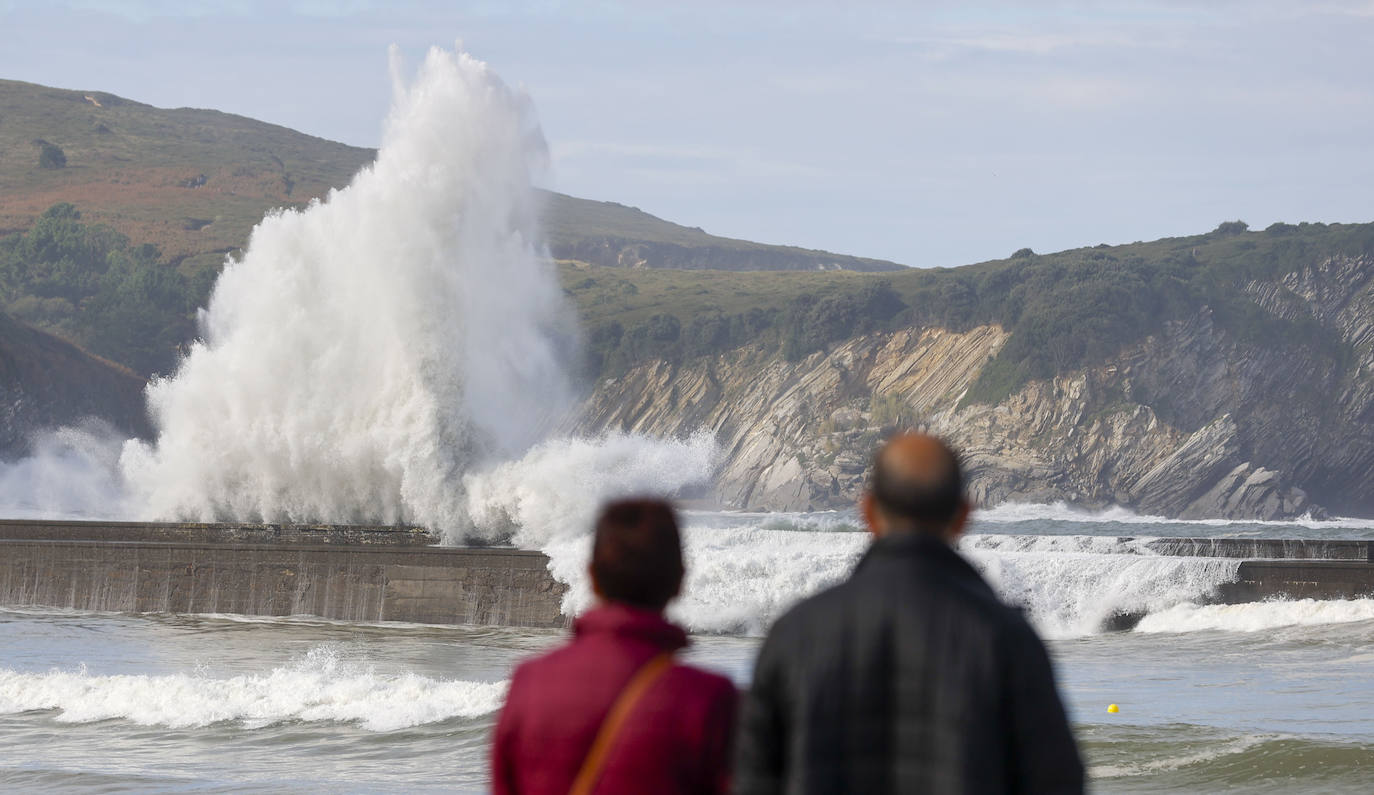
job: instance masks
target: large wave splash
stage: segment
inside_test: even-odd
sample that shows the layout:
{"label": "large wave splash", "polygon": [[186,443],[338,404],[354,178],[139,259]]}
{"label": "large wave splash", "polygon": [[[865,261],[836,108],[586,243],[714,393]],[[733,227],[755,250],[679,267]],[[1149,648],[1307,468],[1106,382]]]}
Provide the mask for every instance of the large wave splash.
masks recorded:
{"label": "large wave splash", "polygon": [[196,342],[174,376],[151,383],[147,396],[158,436],[154,445],[130,441],[120,462],[135,500],[147,515],[242,520],[414,523],[449,531],[469,531],[461,478],[473,466],[517,456],[546,433],[570,401],[562,360],[569,355],[574,326],[537,236],[538,208],[531,180],[546,160],[545,144],[527,99],[506,87],[484,64],[464,54],[433,49],[409,86],[400,79],[377,159],[347,186],[302,210],[271,214],[257,226],[241,259],[227,264],[201,317],[203,340]]}
{"label": "large wave splash", "polygon": [[107,430],[68,428],[40,437],[31,458],[0,468],[0,500],[9,512],[44,517],[405,524],[431,527],[449,543],[481,537],[537,547],[572,532],[585,533],[600,499],[632,493],[670,494],[709,479],[716,451],[709,437],[667,442],[621,434],[592,440],[550,439],[550,432],[566,421],[574,396],[565,366],[578,352],[576,319],[565,301],[539,230],[540,201],[532,184],[547,168],[547,149],[530,101],[467,54],[435,48],[407,83],[393,51],[394,100],[376,160],[342,188],[303,209],[270,213],[253,231],[242,258],[228,261],[200,318],[201,335],[172,376],[153,381],[146,392],[156,441],[120,440]]}

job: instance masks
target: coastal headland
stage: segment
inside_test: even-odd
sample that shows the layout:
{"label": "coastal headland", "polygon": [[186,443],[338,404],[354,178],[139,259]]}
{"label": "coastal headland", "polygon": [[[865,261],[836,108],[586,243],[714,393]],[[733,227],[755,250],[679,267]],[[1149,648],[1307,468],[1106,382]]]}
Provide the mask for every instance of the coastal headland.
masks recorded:
{"label": "coastal headland", "polygon": [[[418,528],[318,525],[86,522],[0,519],[0,604],[114,612],[233,614],[267,616],[307,615],[343,621],[555,627],[567,624],[560,607],[566,588],[549,574],[547,558],[542,553],[503,547],[436,547],[434,535]],[[1214,602],[1239,603],[1278,598],[1349,599],[1374,595],[1374,542],[1284,539],[1211,539],[1171,538],[1151,542],[1148,548],[1161,555],[1243,558],[1234,579],[1217,587]]]}

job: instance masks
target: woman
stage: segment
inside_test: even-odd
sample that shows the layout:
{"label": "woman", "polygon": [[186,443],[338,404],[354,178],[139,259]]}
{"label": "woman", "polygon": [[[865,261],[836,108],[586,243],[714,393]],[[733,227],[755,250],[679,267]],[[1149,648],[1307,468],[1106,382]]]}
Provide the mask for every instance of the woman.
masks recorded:
{"label": "woman", "polygon": [[605,506],[596,524],[590,575],[599,604],[575,621],[572,639],[564,646],[517,668],[494,736],[492,788],[499,795],[556,795],[596,793],[719,793],[727,790],[737,692],[729,679],[673,662],[673,654],[688,644],[685,632],[664,619],[664,608],[680,591],[684,572],[679,530],[672,508],[661,500],[623,500]]}

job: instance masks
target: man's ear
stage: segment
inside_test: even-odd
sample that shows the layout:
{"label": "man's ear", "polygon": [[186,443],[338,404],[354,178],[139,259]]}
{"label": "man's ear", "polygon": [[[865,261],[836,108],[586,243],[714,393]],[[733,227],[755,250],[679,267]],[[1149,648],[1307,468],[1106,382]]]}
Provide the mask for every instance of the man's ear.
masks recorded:
{"label": "man's ear", "polygon": [[960,536],[962,536],[966,528],[971,512],[972,507],[969,501],[966,499],[961,501],[960,505],[945,534],[947,542],[952,545],[956,543]]}
{"label": "man's ear", "polygon": [[884,529],[881,525],[874,494],[870,491],[864,493],[860,501],[860,512],[869,532],[875,537],[881,537],[884,533]]}

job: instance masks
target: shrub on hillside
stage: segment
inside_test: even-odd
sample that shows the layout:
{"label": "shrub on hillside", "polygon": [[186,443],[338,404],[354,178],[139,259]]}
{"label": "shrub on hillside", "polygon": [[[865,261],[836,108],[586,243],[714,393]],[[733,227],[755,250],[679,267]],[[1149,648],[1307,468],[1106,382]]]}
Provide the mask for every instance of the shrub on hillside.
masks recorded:
{"label": "shrub on hillside", "polygon": [[194,336],[196,308],[204,303],[212,283],[212,272],[189,280],[170,265],[160,263],[161,251],[149,244],[132,246],[127,238],[105,225],[85,223],[75,205],[61,202],[48,209],[27,232],[0,240],[0,301],[16,315],[69,338],[86,349],[146,374],[172,371],[181,347]]}
{"label": "shrub on hillside", "polygon": [[47,141],[37,141],[40,150],[38,163],[41,168],[48,169],[61,169],[66,167],[67,163],[66,155],[61,148]]}

